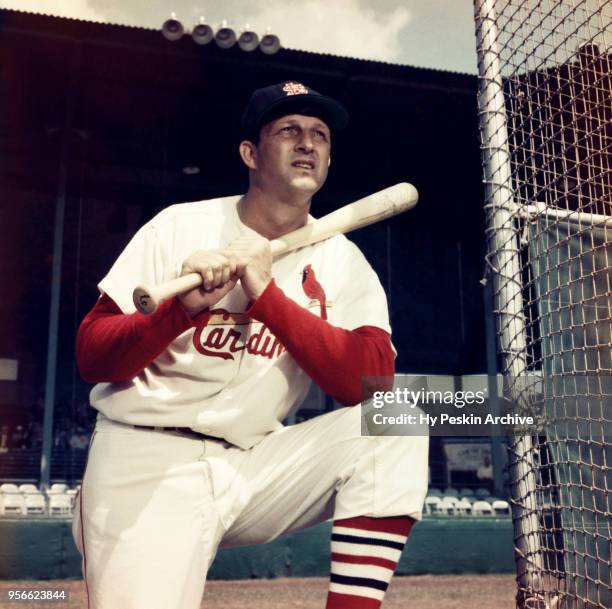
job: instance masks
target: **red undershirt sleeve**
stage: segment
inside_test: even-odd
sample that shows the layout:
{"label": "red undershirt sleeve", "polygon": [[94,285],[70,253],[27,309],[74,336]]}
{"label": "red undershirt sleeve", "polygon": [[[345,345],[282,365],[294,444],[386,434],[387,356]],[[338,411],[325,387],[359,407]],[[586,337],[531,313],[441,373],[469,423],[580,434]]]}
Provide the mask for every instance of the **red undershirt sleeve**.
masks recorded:
{"label": "red undershirt sleeve", "polygon": [[76,346],[76,360],[82,378],[89,383],[126,381],[133,378],[162,353],[173,340],[189,328],[208,323],[210,313],[206,311],[193,318],[186,313],[176,298],[163,302],[152,315],[144,315],[140,313],[124,314],[115,302],[108,295],[103,295],[82,322],[77,333]]}
{"label": "red undershirt sleeve", "polygon": [[384,330],[371,326],[364,326],[351,331],[336,327],[304,308],[288,297],[272,280],[260,296],[247,312],[249,316],[264,323],[278,339],[306,373],[328,394],[344,405],[353,405],[362,402],[362,377],[386,377],[386,380],[369,381],[364,391],[369,397],[374,391],[391,389],[394,372],[394,355],[389,336]]}

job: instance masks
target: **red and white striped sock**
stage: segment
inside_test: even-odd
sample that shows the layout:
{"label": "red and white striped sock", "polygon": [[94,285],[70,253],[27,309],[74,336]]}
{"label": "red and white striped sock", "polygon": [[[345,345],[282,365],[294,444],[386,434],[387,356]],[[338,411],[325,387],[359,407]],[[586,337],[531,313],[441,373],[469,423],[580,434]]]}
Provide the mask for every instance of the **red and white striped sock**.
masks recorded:
{"label": "red and white striped sock", "polygon": [[334,521],[332,530],[331,551],[331,566],[330,585],[327,600],[326,609],[377,609],[381,606],[386,590],[395,570],[414,520],[408,516],[384,518],[359,517]]}

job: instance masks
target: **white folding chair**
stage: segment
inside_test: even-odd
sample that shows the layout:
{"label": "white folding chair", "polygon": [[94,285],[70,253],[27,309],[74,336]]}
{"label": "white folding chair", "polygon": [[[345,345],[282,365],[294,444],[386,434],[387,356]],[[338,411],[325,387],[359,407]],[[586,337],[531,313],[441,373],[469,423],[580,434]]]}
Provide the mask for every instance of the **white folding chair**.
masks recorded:
{"label": "white folding chair", "polygon": [[433,515],[439,513],[439,506],[442,501],[440,497],[436,496],[427,496],[424,505],[425,509],[425,513]]}
{"label": "white folding chair", "polygon": [[6,494],[13,493],[20,493],[19,488],[16,484],[12,483],[4,483],[0,485],[0,493]]}
{"label": "white folding chair", "polygon": [[460,515],[469,516],[472,514],[472,503],[467,498],[463,498],[457,503],[456,508],[457,511]]}
{"label": "white folding chair", "polygon": [[475,516],[493,516],[493,510],[491,506],[488,502],[483,500],[480,500],[475,502],[472,506],[473,514]]}
{"label": "white folding chair", "polygon": [[38,492],[39,493],[29,493],[24,496],[25,507],[25,511],[26,515],[42,515],[46,514],[46,502],[45,497],[42,493]]}
{"label": "white folding chair", "polygon": [[2,500],[2,514],[5,516],[20,516],[25,515],[25,503],[24,496],[19,493],[3,493]]}
{"label": "white folding chair", "polygon": [[53,483],[49,489],[47,494],[61,494],[65,493],[68,489],[69,488],[67,484],[63,483]]}
{"label": "white folding chair", "polygon": [[442,498],[440,505],[439,504],[438,508],[441,513],[452,516],[457,515],[457,507],[456,507],[459,502],[457,497],[451,496],[446,496]]}
{"label": "white folding chair", "polygon": [[509,503],[507,501],[498,499],[492,502],[491,506],[494,513],[498,516],[511,516],[511,511]]}
{"label": "white folding chair", "polygon": [[33,484],[29,483],[25,483],[20,485],[19,486],[19,491],[23,494],[39,493],[40,492],[38,488]]}
{"label": "white folding chair", "polygon": [[68,489],[65,494],[70,497],[72,510],[73,509],[74,509],[77,494],[79,489],[75,488],[73,489]]}
{"label": "white folding chair", "polygon": [[49,496],[49,506],[48,508],[50,516],[72,516],[72,509],[71,500],[69,496],[65,494],[54,493]]}

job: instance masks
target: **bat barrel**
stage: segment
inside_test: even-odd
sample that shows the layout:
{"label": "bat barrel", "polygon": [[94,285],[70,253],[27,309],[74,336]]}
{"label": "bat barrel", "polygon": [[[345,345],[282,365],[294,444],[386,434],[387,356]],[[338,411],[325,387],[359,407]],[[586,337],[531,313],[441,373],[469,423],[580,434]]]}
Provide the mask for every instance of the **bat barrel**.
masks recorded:
{"label": "bat barrel", "polygon": [[323,217],[271,242],[272,252],[274,256],[332,237],[338,234],[349,232],[386,219],[413,208],[418,203],[418,191],[411,183],[400,183],[365,197],[332,212]]}

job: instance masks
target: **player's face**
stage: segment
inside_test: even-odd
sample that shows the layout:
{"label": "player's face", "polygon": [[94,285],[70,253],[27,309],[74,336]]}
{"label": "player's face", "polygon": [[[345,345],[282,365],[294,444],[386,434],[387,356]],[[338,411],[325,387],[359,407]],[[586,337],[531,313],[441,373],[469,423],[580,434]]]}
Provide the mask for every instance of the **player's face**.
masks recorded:
{"label": "player's face", "polygon": [[297,114],[285,115],[265,125],[261,131],[259,144],[257,146],[257,163],[256,178],[262,187],[280,192],[300,192],[312,196],[322,187],[327,177],[330,160],[331,133],[328,127],[320,118]]}

